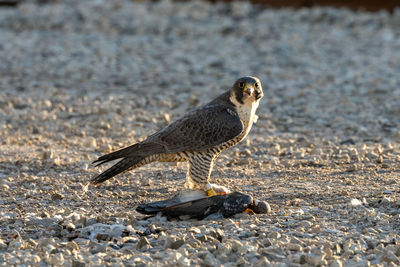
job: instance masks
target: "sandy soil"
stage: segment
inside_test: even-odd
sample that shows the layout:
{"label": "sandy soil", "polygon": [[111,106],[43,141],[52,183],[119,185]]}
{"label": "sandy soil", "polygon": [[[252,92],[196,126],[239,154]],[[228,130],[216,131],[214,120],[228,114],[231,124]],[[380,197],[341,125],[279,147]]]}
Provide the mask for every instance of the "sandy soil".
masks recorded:
{"label": "sandy soil", "polygon": [[[13,264],[82,266],[113,265],[218,265],[327,266],[394,266],[400,264],[399,135],[400,111],[400,11],[371,13],[334,9],[264,9],[244,3],[222,4],[169,2],[93,1],[70,1],[42,4],[27,1],[16,8],[0,8],[0,266]],[[242,214],[230,219],[210,221],[169,221],[159,216],[148,219],[134,211],[138,203],[170,197],[183,187],[186,170],[185,164],[155,163],[122,175],[97,187],[87,186],[88,181],[103,169],[96,169],[89,163],[101,155],[141,140],[189,109],[207,102],[228,88],[238,77],[251,74],[261,78],[265,94],[258,111],[259,119],[246,141],[224,153],[218,159],[212,175],[214,182],[254,196],[269,203],[273,214],[252,216]]]}

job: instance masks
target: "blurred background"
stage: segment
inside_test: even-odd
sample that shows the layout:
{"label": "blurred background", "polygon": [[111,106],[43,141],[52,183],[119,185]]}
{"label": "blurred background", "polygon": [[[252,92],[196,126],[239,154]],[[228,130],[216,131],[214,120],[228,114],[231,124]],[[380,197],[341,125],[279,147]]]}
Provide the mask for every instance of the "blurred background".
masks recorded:
{"label": "blurred background", "polygon": [[[14,250],[0,241],[0,250],[7,253],[21,253],[20,259],[7,261],[6,265],[23,264],[27,251],[33,255],[48,255],[47,263],[58,266],[73,260],[75,252],[58,255],[68,249],[64,244],[50,251],[49,240],[28,246],[18,239],[13,229],[27,228],[24,238],[53,237],[58,241],[72,238],[71,226],[61,229],[61,223],[68,215],[77,228],[84,222],[126,222],[127,218],[138,219],[133,209],[138,203],[166,198],[183,187],[186,169],[183,164],[150,164],[95,188],[86,186],[89,179],[101,171],[89,164],[99,156],[141,140],[180,116],[186,111],[209,101],[230,88],[237,78],[247,75],[259,76],[265,93],[257,112],[259,119],[244,142],[222,154],[215,165],[211,181],[270,202],[275,215],[242,224],[244,229],[254,224],[254,232],[243,235],[242,228],[228,228],[225,233],[254,246],[249,252],[265,248],[253,240],[264,237],[270,247],[270,232],[277,232],[272,261],[291,264],[289,256],[295,252],[285,244],[295,237],[300,238],[297,264],[313,255],[315,245],[337,248],[306,264],[313,266],[331,264],[337,255],[347,260],[343,266],[367,266],[377,264],[398,264],[399,223],[400,101],[400,11],[396,1],[283,0],[279,1],[200,1],[62,0],[54,1],[34,0],[24,1],[0,0],[0,212],[3,239],[19,241]],[[90,255],[85,246],[75,246],[83,262],[105,265],[101,253]],[[231,262],[250,266],[254,261],[241,260],[243,255],[233,250]],[[221,261],[203,263],[204,254],[196,254],[194,264],[219,266]],[[133,265],[137,252],[131,259],[121,256],[126,265]],[[158,256],[167,265],[178,261]],[[200,247],[215,252],[215,244],[204,246]],[[108,256],[110,246],[101,244]],[[178,227],[186,235],[190,230]],[[80,259],[74,266],[84,266]],[[147,266],[149,255],[142,265]]]}
{"label": "blurred background", "polygon": [[[346,7],[356,9],[362,9],[371,11],[375,11],[384,9],[392,11],[396,7],[400,4],[397,0],[388,0],[384,1],[372,0],[251,0],[250,2],[263,5],[269,7],[297,7],[295,8],[304,7],[322,6],[341,7]],[[0,5],[7,6],[14,6],[24,1],[25,0],[0,0]],[[51,0],[42,0],[41,3],[52,2]],[[218,2],[218,0],[210,0],[210,2]],[[231,2],[233,1],[225,0],[225,2]]]}
{"label": "blurred background", "polygon": [[[125,143],[127,138],[142,138],[144,134],[161,127],[188,109],[206,102],[226,90],[241,75],[259,75],[267,94],[260,107],[260,126],[254,129],[268,135],[294,134],[312,138],[324,138],[355,142],[366,140],[398,139],[400,87],[400,9],[395,7],[396,1],[341,1],[337,0],[289,1],[256,1],[256,5],[248,1],[138,1],[124,0],[106,1],[102,0],[82,1],[75,0],[55,1],[20,1],[2,0],[0,8],[0,70],[4,113],[7,132],[11,129],[38,133],[57,132],[76,138],[77,134],[94,137],[112,135]],[[53,118],[52,123],[43,124],[34,122]]]}

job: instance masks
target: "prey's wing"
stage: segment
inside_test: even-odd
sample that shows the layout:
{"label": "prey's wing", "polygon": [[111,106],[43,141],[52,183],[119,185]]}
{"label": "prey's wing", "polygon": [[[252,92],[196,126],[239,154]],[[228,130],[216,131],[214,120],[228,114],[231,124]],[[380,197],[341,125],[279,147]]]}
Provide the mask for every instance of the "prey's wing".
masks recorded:
{"label": "prey's wing", "polygon": [[174,153],[182,151],[200,151],[214,147],[230,140],[241,134],[243,130],[243,125],[236,111],[229,107],[221,105],[206,105],[206,106],[199,108],[188,113],[185,116],[164,128],[159,132],[148,138],[144,143],[151,143],[161,145],[164,149],[164,153]]}

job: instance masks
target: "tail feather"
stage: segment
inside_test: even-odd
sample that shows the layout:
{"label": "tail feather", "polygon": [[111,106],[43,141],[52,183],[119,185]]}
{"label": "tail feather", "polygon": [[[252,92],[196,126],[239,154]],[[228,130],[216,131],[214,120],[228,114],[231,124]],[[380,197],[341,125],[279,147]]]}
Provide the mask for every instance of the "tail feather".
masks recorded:
{"label": "tail feather", "polygon": [[[125,158],[120,161],[102,173],[95,177],[91,180],[91,183],[95,185],[103,182],[115,176],[116,175],[126,171],[139,162],[144,158],[142,157],[128,157],[130,158]],[[98,165],[105,163],[103,162]]]}
{"label": "tail feather", "polygon": [[147,156],[152,154],[156,154],[160,153],[165,152],[165,148],[161,145],[157,143],[138,143],[122,149],[102,156],[100,157],[96,160],[91,163],[96,164],[97,164],[96,167],[101,165],[107,162],[122,158],[138,157],[142,157]]}
{"label": "tail feather", "polygon": [[136,144],[131,146],[130,146],[111,153],[104,155],[100,157],[96,160],[92,162],[92,164],[96,164],[96,167],[101,165],[107,162],[126,157],[131,153],[135,151],[138,146],[138,144]]}

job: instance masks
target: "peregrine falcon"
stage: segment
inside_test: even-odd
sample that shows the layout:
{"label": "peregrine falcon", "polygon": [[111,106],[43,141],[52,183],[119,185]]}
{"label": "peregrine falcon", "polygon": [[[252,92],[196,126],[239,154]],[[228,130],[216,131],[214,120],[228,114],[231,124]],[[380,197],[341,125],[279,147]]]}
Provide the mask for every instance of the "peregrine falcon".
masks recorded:
{"label": "peregrine falcon", "polygon": [[229,191],[225,188],[208,183],[214,162],[221,152],[237,144],[247,136],[257,116],[255,113],[263,94],[262,86],[258,78],[249,76],[238,79],[228,91],[222,94],[207,104],[188,112],[184,116],[155,133],[143,141],[117,151],[102,156],[93,162],[98,166],[107,162],[120,159],[120,161],[91,180],[91,184],[99,184],[123,172],[137,168],[155,161],[164,162],[188,162],[188,171],[186,177],[186,188],[205,190],[209,196],[216,195],[216,191],[220,192]]}

